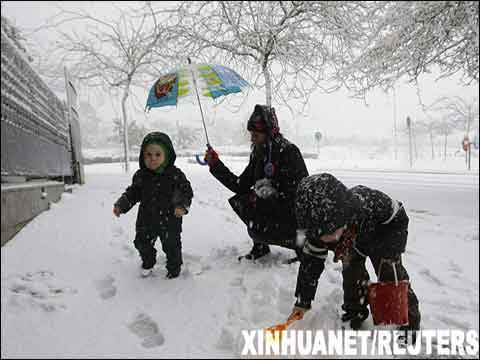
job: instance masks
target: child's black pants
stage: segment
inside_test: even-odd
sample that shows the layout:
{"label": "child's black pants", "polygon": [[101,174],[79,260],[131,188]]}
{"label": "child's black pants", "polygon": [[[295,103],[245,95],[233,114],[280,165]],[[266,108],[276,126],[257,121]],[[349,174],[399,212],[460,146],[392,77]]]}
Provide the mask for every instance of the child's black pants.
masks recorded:
{"label": "child's black pants", "polygon": [[181,245],[180,232],[169,230],[159,230],[161,231],[141,232],[137,232],[134,242],[135,248],[138,250],[142,260],[142,268],[149,269],[155,265],[156,261],[156,255],[157,251],[154,246],[157,237],[159,237],[162,245],[162,249],[166,255],[167,261],[166,267],[168,272],[174,273],[178,273],[183,262],[182,260]]}

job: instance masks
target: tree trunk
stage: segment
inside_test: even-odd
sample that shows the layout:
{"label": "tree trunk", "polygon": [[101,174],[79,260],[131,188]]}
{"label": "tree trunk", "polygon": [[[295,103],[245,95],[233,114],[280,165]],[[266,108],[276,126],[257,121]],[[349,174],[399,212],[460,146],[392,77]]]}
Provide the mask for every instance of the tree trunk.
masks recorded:
{"label": "tree trunk", "polygon": [[414,149],[415,158],[416,160],[418,159],[417,144],[416,132],[414,128],[412,128],[412,133]]}
{"label": "tree trunk", "polygon": [[[469,107],[469,114],[467,118],[466,132],[465,137],[469,140],[470,140],[469,137],[470,126],[471,112]],[[466,158],[466,164],[469,171],[470,169],[470,152],[471,144],[468,149],[469,150],[465,152]]]}
{"label": "tree trunk", "polygon": [[184,147],[183,146],[183,139],[179,136],[181,136],[181,133],[179,119],[180,118],[176,117],[175,124],[176,124],[176,128],[177,136],[176,135],[177,142],[177,146],[180,148]]}
{"label": "tree trunk", "polygon": [[446,160],[447,150],[447,140],[448,134],[445,133],[444,149],[444,160]]}
{"label": "tree trunk", "polygon": [[409,138],[409,160],[410,168],[412,168],[413,164],[412,146],[412,131],[411,126],[412,125],[408,126]]}
{"label": "tree trunk", "polygon": [[466,133],[467,137],[468,136],[470,131],[471,122],[472,114],[470,106],[469,108],[467,120]]}
{"label": "tree trunk", "polygon": [[394,112],[393,116],[393,120],[394,144],[394,159],[397,160],[398,158],[398,152],[397,133],[397,119],[396,100],[396,96],[395,87],[393,87],[393,108]]}
{"label": "tree trunk", "polygon": [[126,86],[123,94],[121,103],[123,120],[123,140],[124,150],[125,172],[128,173],[129,171],[129,152],[128,131],[128,127],[126,107],[126,101],[129,95],[129,91],[130,81],[129,81]]}
{"label": "tree trunk", "polygon": [[471,143],[468,148],[468,169],[470,172],[471,168]]}
{"label": "tree trunk", "polygon": [[267,65],[267,59],[265,59],[262,66],[262,70],[264,75],[265,81],[266,100],[266,104],[267,106],[271,106],[272,102],[272,89],[271,78]]}
{"label": "tree trunk", "polygon": [[429,134],[430,134],[431,148],[432,159],[433,161],[435,157],[434,154],[434,144],[433,137],[433,133],[430,129]]}

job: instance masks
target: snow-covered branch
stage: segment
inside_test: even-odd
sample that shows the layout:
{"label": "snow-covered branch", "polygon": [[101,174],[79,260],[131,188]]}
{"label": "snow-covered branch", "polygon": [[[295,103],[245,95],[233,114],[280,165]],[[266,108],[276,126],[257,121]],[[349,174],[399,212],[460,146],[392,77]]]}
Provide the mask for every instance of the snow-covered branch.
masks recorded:
{"label": "snow-covered branch", "polygon": [[368,19],[369,9],[378,5],[365,2],[295,2],[285,1],[263,2],[240,2],[232,1],[200,2],[182,2],[176,15],[181,18],[176,29],[180,37],[179,45],[185,54],[213,62],[221,62],[234,68],[245,77],[256,87],[266,89],[266,103],[286,104],[296,100],[304,104],[308,102],[309,96],[317,89],[327,92],[336,90],[340,84],[334,74],[346,59],[352,58],[357,48],[368,39],[367,34],[370,27]]}
{"label": "snow-covered branch", "polygon": [[[177,58],[174,54],[170,53],[167,47],[170,37],[168,30],[162,21],[157,21],[161,16],[161,12],[152,13],[151,7],[147,4],[150,9],[149,13],[145,11],[145,4],[140,8],[127,10],[117,7],[117,14],[113,14],[109,19],[102,18],[89,11],[60,9],[60,11],[45,28],[55,28],[60,39],[55,44],[52,52],[58,64],[64,64],[68,66],[70,72],[84,85],[92,87],[99,87],[109,91],[117,89],[117,94],[121,96],[120,102],[125,128],[127,123],[127,100],[130,95],[132,86],[140,86],[144,88],[147,81],[151,84],[152,78],[152,70],[162,66],[168,66],[171,58]],[[74,25],[65,30],[62,24],[73,24],[81,22],[85,29],[80,36],[76,31]],[[128,159],[128,132],[124,131],[125,159]],[[162,52],[155,51],[162,46]],[[56,66],[59,71],[64,66]],[[129,164],[126,160],[126,171]]]}
{"label": "snow-covered branch", "polygon": [[380,87],[387,91],[395,82],[404,77],[414,83],[421,74],[430,72],[435,69],[440,71],[440,78],[447,77],[458,73],[462,78],[464,84],[478,83],[479,77],[479,23],[478,19],[479,5],[477,1],[400,1],[379,3],[379,10],[376,17],[375,26],[372,30],[373,42],[363,49],[349,66],[343,69],[341,77],[343,82],[358,95],[362,96],[373,88]]}

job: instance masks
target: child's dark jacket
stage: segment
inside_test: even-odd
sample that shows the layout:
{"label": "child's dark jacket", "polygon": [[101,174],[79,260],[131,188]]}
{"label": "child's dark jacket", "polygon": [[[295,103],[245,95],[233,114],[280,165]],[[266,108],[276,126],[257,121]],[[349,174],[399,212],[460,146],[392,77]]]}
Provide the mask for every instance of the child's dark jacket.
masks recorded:
{"label": "child's dark jacket", "polygon": [[[136,232],[142,232],[159,231],[164,230],[177,231],[181,232],[182,228],[182,218],[175,217],[174,212],[176,207],[184,208],[188,212],[193,196],[193,192],[190,183],[182,171],[174,165],[176,158],[176,154],[174,150],[173,145],[168,135],[160,132],[155,132],[147,135],[142,144],[139,157],[139,161],[140,169],[134,174],[132,183],[125,191],[114,205],[120,209],[121,213],[126,213],[138,202],[140,203],[136,223]],[[162,173],[158,174],[150,170],[145,166],[143,152],[148,140],[152,141],[152,137],[166,146],[169,152],[169,163]]]}

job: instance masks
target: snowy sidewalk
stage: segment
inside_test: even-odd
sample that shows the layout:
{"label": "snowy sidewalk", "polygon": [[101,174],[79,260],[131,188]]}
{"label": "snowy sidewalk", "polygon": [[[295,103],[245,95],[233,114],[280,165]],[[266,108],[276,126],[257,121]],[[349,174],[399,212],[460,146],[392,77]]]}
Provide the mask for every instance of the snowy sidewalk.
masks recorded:
{"label": "snowy sidewalk", "polygon": [[[158,262],[153,276],[145,279],[139,277],[140,261],[133,244],[137,206],[117,220],[112,213],[112,205],[131,181],[131,174],[123,174],[120,164],[91,165],[86,167],[87,185],[74,188],[73,194],[63,194],[61,201],[35,219],[1,249],[2,302],[1,357],[112,357],[135,358],[184,357],[238,357],[243,347],[242,329],[261,329],[286,319],[293,305],[298,263],[284,266],[281,261],[293,255],[291,251],[273,247],[271,256],[256,263],[238,263],[237,256],[250,250],[251,242],[243,225],[229,207],[227,200],[232,194],[218,183],[205,168],[181,158],[177,163],[191,181],[195,196],[190,213],[184,219],[183,245],[184,265],[181,277],[175,280],[165,280],[165,257],[157,242]],[[349,186],[358,183],[377,187],[404,201],[410,217],[410,236],[404,261],[419,299],[424,329],[479,329],[478,214],[478,182],[474,178],[434,176],[422,182],[421,177],[393,174],[388,179],[377,174],[361,174],[343,171],[336,175]],[[295,324],[293,328],[318,330],[336,329],[339,325],[338,313],[342,298],[340,264],[332,263],[330,253],[312,309],[303,320]],[[232,161],[227,163],[237,175],[246,164]],[[366,328],[373,328],[370,317],[365,324]],[[315,164],[308,164],[311,171],[316,170]],[[371,278],[376,279],[369,263]]]}

